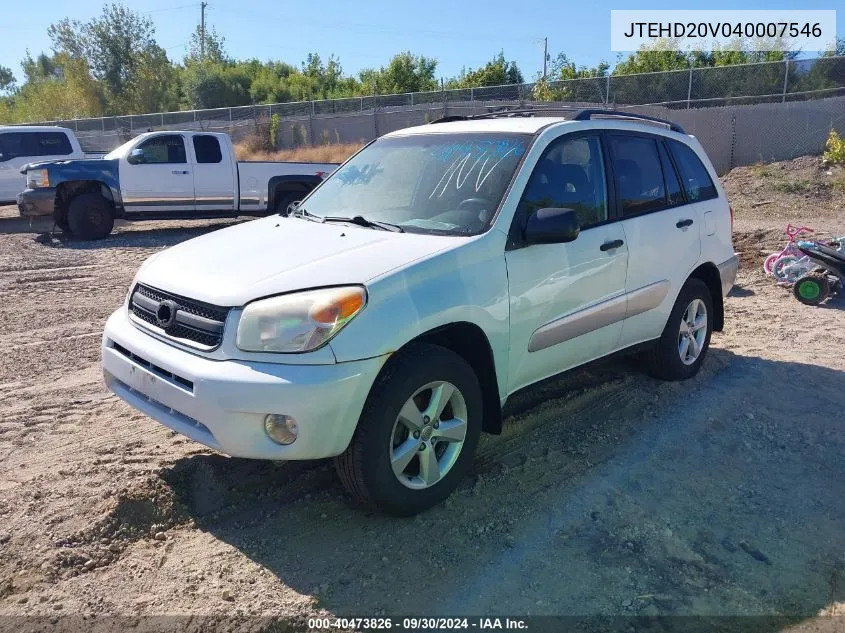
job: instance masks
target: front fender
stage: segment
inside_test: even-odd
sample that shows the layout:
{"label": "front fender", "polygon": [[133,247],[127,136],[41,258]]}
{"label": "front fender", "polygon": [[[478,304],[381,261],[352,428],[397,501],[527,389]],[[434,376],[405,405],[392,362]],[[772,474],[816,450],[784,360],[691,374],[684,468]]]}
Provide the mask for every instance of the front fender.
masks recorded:
{"label": "front fender", "polygon": [[111,193],[115,206],[116,211],[121,212],[123,208],[119,182],[119,168],[117,159],[108,160],[104,159],[81,159],[52,162],[44,166],[48,171],[48,175],[51,187],[59,187],[62,183],[85,181],[97,182],[107,187]]}
{"label": "front fender", "polygon": [[506,393],[509,344],[509,309],[507,275],[504,253],[505,235],[493,230],[460,246],[386,274],[368,283],[368,305],[330,344],[338,362],[358,360],[392,353],[423,334],[452,323],[467,322],[476,325],[485,333],[492,349],[500,393]]}

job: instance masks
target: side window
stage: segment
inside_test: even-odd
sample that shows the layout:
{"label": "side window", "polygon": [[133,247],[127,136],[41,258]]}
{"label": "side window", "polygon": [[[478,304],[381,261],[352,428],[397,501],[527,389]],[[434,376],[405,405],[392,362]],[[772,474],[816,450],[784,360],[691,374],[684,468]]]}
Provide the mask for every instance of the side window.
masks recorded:
{"label": "side window", "polygon": [[664,208],[667,204],[663,176],[657,143],[653,138],[640,137],[629,135],[610,135],[610,141],[617,196],[621,200],[623,217],[631,216]]}
{"label": "side window", "polygon": [[685,202],[681,187],[675,168],[662,141],[658,146],[667,194],[668,202],[669,206],[677,206]]}
{"label": "side window", "polygon": [[0,156],[0,162],[4,162],[23,155],[22,141],[24,134],[12,132],[8,133],[0,134],[0,152],[3,156]]}
{"label": "side window", "polygon": [[526,215],[540,208],[553,207],[574,209],[581,225],[584,228],[606,221],[608,217],[607,193],[601,145],[598,137],[584,136],[570,139],[565,136],[555,141],[546,149],[534,169],[523,194],[518,213]]}
{"label": "side window", "polygon": [[670,147],[678,167],[689,202],[698,202],[718,197],[717,191],[708,172],[694,150],[684,144],[677,141],[669,141]]}
{"label": "side window", "polygon": [[72,153],[72,147],[67,135],[61,132],[38,132],[29,134],[28,144],[33,154],[39,156],[62,155],[68,155]]}
{"label": "side window", "polygon": [[144,164],[150,164],[185,163],[187,162],[183,137],[175,134],[158,136],[148,139],[137,147],[144,150]]}
{"label": "side window", "polygon": [[222,154],[218,139],[216,137],[208,135],[197,135],[193,137],[193,144],[196,157],[197,163],[218,163],[222,162]]}

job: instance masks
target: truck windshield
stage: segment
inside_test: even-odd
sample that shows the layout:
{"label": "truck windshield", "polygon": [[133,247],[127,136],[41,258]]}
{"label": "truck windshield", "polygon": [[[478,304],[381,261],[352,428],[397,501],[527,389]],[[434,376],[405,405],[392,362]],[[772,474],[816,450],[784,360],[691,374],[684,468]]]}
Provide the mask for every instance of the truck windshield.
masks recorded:
{"label": "truck windshield", "polygon": [[104,156],[104,159],[117,159],[122,158],[127,151],[130,146],[134,143],[136,139],[131,139],[113,150]]}
{"label": "truck windshield", "polygon": [[336,218],[361,216],[369,220],[397,225],[407,232],[474,235],[487,229],[520,162],[531,142],[531,135],[499,133],[468,133],[454,134],[432,133],[381,138],[363,150],[335,172],[301,204],[301,208],[312,216]]}

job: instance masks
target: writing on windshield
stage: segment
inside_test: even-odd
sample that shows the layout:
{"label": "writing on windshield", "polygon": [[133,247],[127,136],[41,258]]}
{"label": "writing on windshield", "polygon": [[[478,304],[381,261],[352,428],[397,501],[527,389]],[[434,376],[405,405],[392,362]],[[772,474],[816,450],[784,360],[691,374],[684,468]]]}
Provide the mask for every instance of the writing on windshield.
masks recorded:
{"label": "writing on windshield", "polygon": [[429,199],[442,196],[453,183],[456,189],[461,190],[469,182],[469,186],[476,192],[480,191],[484,183],[500,164],[506,161],[517,161],[526,152],[526,144],[522,139],[505,138],[501,139],[481,140],[453,143],[432,149],[431,154],[434,159],[443,163],[448,163],[448,166],[430,194]]}

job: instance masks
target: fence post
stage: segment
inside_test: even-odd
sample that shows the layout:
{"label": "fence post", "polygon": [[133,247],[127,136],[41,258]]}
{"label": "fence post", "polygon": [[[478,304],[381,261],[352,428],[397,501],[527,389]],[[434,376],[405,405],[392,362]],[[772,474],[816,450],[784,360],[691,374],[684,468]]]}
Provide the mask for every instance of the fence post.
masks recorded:
{"label": "fence post", "polygon": [[160,120],[161,118],[161,125],[163,128],[164,124],[164,113],[161,113]]}
{"label": "fence post", "polygon": [[101,124],[103,133],[105,133],[105,126],[104,117],[101,117]]}
{"label": "fence post", "polygon": [[470,101],[474,109],[474,89],[472,86],[470,89]]}
{"label": "fence post", "polygon": [[232,108],[229,108],[229,117],[230,127],[233,120],[232,115]]}
{"label": "fence post", "polygon": [[782,103],[784,103],[786,94],[788,79],[789,61],[787,58],[785,61],[784,59],[785,67],[782,97]]}
{"label": "fence post", "polygon": [[693,70],[694,69],[690,68],[689,75],[688,86],[687,105],[687,109],[690,109],[691,92],[693,76]]}
{"label": "fence post", "polygon": [[605,104],[609,104],[610,89],[611,75],[612,74],[608,73],[606,81],[606,85]]}
{"label": "fence post", "polygon": [[374,139],[379,137],[378,129],[377,112],[377,88],[374,84],[373,91],[373,123]]}
{"label": "fence post", "polygon": [[448,110],[444,79],[441,76],[441,89],[443,105],[443,115],[444,117],[448,115]]}

